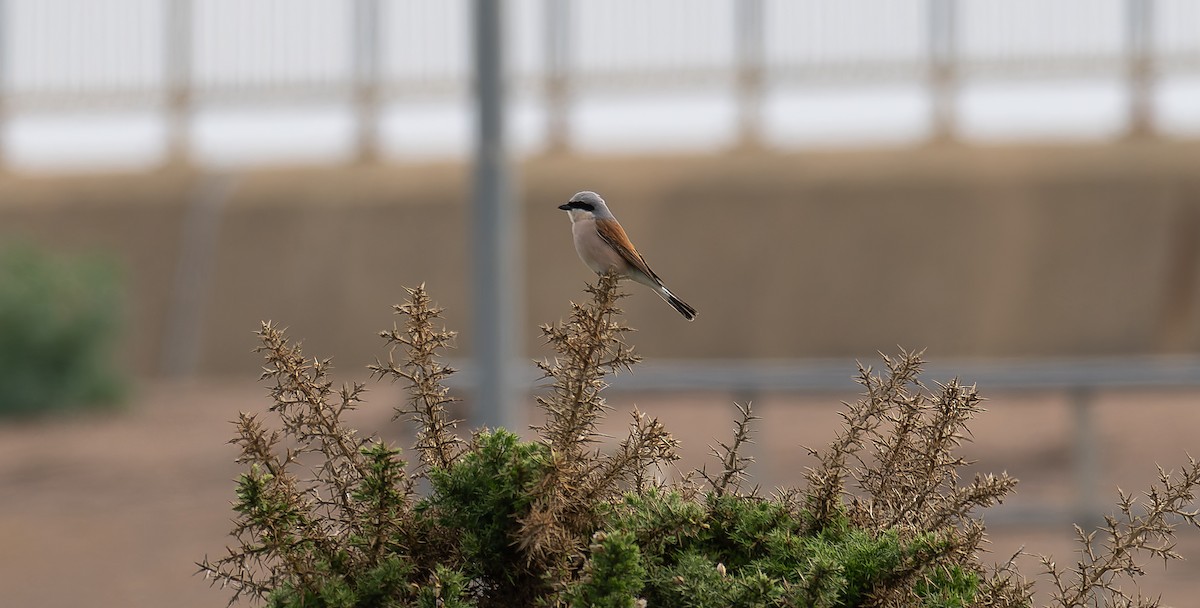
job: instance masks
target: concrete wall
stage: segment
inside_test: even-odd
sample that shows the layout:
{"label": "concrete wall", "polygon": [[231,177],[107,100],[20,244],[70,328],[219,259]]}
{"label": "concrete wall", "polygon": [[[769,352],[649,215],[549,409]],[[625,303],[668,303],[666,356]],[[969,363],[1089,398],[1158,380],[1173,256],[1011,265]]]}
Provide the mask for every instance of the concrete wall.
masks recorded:
{"label": "concrete wall", "polygon": [[[554,207],[580,188],[603,194],[645,256],[673,290],[700,310],[698,321],[688,324],[649,292],[635,285],[625,307],[638,350],[650,358],[872,356],[877,349],[928,348],[931,357],[1200,352],[1200,144],[1144,143],[1073,148],[1011,149],[947,148],[824,154],[747,154],[661,159],[559,158],[529,161],[520,170],[524,218],[528,354],[542,357],[537,325],[560,318],[590,276],[572,251],[566,217]],[[289,326],[311,355],[333,356],[337,367],[353,372],[382,354],[377,332],[392,325],[391,305],[404,299],[404,287],[424,282],[446,310],[447,323],[462,332],[459,355],[470,349],[467,219],[468,170],[454,166],[385,166],[256,172],[238,176],[233,197],[221,212],[210,288],[200,304],[200,372],[254,376],[258,365],[253,332],[264,318]],[[71,251],[110,250],[125,262],[130,290],[128,360],[141,373],[159,372],[186,207],[204,176],[164,172],[148,176],[6,177],[0,180],[0,239],[24,238]]]}

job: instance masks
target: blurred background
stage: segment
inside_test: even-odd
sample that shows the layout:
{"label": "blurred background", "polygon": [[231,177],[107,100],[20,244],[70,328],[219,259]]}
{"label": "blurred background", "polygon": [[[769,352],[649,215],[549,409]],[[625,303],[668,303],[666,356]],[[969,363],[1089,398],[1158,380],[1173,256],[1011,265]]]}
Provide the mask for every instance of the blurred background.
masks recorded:
{"label": "blurred background", "polygon": [[[1023,481],[1015,497],[988,515],[997,563],[1022,549],[1072,563],[1071,522],[1093,523],[1115,505],[1116,489],[1141,490],[1200,443],[1200,4],[1191,0],[646,0],[0,0],[0,369],[0,516],[0,587],[16,606],[222,605],[228,595],[193,576],[195,560],[223,551],[237,466],[228,440],[238,411],[265,411],[254,332],[265,319],[288,327],[310,356],[333,357],[338,380],[364,380],[407,287],[425,283],[461,337],[454,352],[465,418],[524,429],[535,417],[528,394],[540,386],[528,362],[546,356],[537,326],[564,317],[592,275],[576,257],[559,203],[584,188],[602,194],[655,270],[701,314],[691,324],[636,284],[623,307],[645,365],[612,380],[613,434],[633,405],[662,419],[685,446],[683,467],[703,464],[707,447],[731,433],[735,402],[752,401],[763,418],[755,479],[766,489],[800,482],[808,452],[833,439],[841,401],[856,399],[855,360],[872,365],[899,347],[926,350],[929,382],[960,376],[990,398],[966,452],[982,471],[1008,471]],[[1179,546],[1192,561],[1155,566],[1145,586],[1173,605],[1200,591],[1200,544],[1193,530]],[[358,427],[406,445],[408,429],[390,419],[398,387],[373,384]]]}

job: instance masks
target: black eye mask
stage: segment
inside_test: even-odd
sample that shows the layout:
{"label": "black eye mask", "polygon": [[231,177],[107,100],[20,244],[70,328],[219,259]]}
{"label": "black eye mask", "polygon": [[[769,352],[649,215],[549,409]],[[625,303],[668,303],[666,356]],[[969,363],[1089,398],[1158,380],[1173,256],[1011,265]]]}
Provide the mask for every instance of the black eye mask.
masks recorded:
{"label": "black eye mask", "polygon": [[571,201],[558,207],[559,209],[564,210],[581,209],[589,212],[594,211],[595,208],[593,204],[579,201]]}

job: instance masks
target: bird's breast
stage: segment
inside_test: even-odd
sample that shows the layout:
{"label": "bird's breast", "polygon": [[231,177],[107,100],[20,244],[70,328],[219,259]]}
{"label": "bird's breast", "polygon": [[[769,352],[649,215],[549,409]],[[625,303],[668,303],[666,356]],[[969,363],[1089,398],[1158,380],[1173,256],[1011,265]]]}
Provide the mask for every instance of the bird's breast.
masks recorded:
{"label": "bird's breast", "polygon": [[601,274],[611,269],[624,273],[628,271],[628,264],[597,232],[594,218],[576,221],[572,225],[573,240],[577,252],[582,261],[594,272]]}

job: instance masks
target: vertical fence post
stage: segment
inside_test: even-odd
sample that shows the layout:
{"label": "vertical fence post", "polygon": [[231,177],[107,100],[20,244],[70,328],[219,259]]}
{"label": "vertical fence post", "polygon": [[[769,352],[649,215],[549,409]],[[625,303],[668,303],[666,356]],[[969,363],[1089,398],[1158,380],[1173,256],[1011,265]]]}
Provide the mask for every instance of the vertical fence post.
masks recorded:
{"label": "vertical fence post", "polygon": [[193,5],[192,0],[168,0],[164,33],[164,42],[166,54],[164,81],[166,89],[166,164],[171,165],[181,165],[190,159],[190,127],[192,107],[192,63]]}
{"label": "vertical fence post", "polygon": [[957,79],[956,0],[927,0],[929,66],[928,71],[931,106],[931,141],[935,143],[946,143],[954,140],[956,136],[956,113]]}
{"label": "vertical fence post", "polygon": [[520,359],[516,339],[518,323],[522,321],[518,299],[523,290],[520,267],[518,210],[511,192],[510,167],[505,134],[505,80],[503,3],[496,0],[473,0],[474,77],[477,113],[473,197],[470,219],[472,226],[472,242],[474,361],[477,374],[474,414],[478,424],[492,428],[504,427],[515,432],[522,426],[518,407],[515,373]]}
{"label": "vertical fence post", "polygon": [[546,152],[552,154],[565,153],[569,147],[570,77],[570,0],[543,0],[543,38],[545,50],[544,83],[544,108],[546,120]]}
{"label": "vertical fence post", "polygon": [[1152,119],[1153,65],[1152,31],[1153,27],[1153,0],[1127,0],[1127,12],[1126,49],[1128,65],[1129,112],[1127,137],[1140,138],[1151,136],[1153,129]]}
{"label": "vertical fence post", "polygon": [[1072,411],[1073,435],[1073,456],[1076,482],[1075,523],[1086,529],[1091,529],[1098,523],[1097,498],[1097,489],[1099,485],[1099,452],[1094,407],[1094,391],[1088,388],[1080,387],[1071,390],[1069,397]]}
{"label": "vertical fence post", "polygon": [[765,74],[765,55],[764,0],[741,0],[734,3],[736,54],[735,61],[738,115],[738,146],[745,149],[752,149],[762,145],[762,104]]}
{"label": "vertical fence post", "polygon": [[355,117],[357,123],[356,142],[356,160],[361,163],[371,163],[379,160],[380,152],[379,112],[381,88],[381,68],[380,7],[379,0],[356,0],[354,7],[353,44]]}
{"label": "vertical fence post", "polygon": [[10,24],[9,8],[7,0],[0,0],[0,171],[7,170],[8,153],[7,149],[11,99],[14,89],[9,79],[9,72],[8,55],[4,51],[6,50]]}
{"label": "vertical fence post", "polygon": [[237,179],[227,174],[207,174],[199,176],[191,192],[183,220],[178,256],[160,354],[160,370],[165,376],[179,378],[193,377],[200,371],[204,344],[204,325],[206,308],[211,301],[211,291],[220,237],[220,227],[223,211],[235,192]]}

